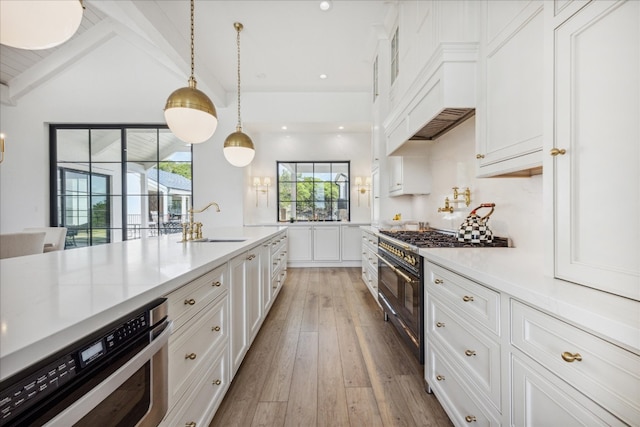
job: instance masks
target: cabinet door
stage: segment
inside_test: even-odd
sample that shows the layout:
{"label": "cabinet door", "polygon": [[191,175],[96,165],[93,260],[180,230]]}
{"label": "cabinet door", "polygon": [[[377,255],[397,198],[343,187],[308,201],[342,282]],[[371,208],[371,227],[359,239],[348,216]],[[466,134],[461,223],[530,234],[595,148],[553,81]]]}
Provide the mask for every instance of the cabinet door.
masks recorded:
{"label": "cabinet door", "polygon": [[481,18],[481,46],[480,81],[476,113],[478,176],[491,176],[512,173],[542,166],[543,100],[543,27],[544,17],[542,0],[526,2],[518,0],[505,1],[484,1]]}
{"label": "cabinet door", "polygon": [[231,372],[233,377],[239,367],[248,348],[247,323],[247,295],[246,262],[247,254],[245,253],[232,259],[229,263],[229,272],[230,314],[230,326],[231,332],[230,337],[231,359]]}
{"label": "cabinet door", "polygon": [[590,2],[555,30],[554,104],[555,108],[553,144],[555,148],[564,150],[554,158],[555,252],[555,273],[556,277],[640,301],[640,143],[640,78],[640,1]]}
{"label": "cabinet door", "polygon": [[340,227],[336,226],[314,226],[313,243],[313,259],[316,261],[340,261]]}
{"label": "cabinet door", "polygon": [[403,179],[402,170],[402,157],[396,156],[389,156],[387,159],[388,174],[389,178],[389,183],[388,190],[390,194],[402,191],[402,183]]}
{"label": "cabinet door", "polygon": [[372,176],[372,182],[371,195],[372,199],[371,212],[371,220],[372,224],[378,224],[380,217],[380,176],[379,169],[374,169],[371,174]]}
{"label": "cabinet door", "polygon": [[288,229],[289,252],[288,255],[289,261],[312,261],[312,226],[293,226]]}
{"label": "cabinet door", "polygon": [[512,378],[513,384],[512,407],[512,425],[521,426],[603,426],[626,425],[599,406],[538,365],[533,361],[512,355]]}
{"label": "cabinet door", "polygon": [[362,242],[360,225],[341,225],[341,257],[342,261],[359,261],[361,258]]}
{"label": "cabinet door", "polygon": [[272,265],[271,244],[276,242],[276,238],[273,239],[263,244],[259,252],[260,262],[260,284],[262,291],[262,299],[263,315],[265,316],[271,304],[273,294],[273,290],[271,280],[273,263]]}
{"label": "cabinet door", "polygon": [[262,287],[260,281],[260,264],[262,260],[260,246],[249,250],[246,260],[246,278],[247,300],[247,311],[248,343],[250,345],[260,328],[262,320],[263,309],[262,298]]}

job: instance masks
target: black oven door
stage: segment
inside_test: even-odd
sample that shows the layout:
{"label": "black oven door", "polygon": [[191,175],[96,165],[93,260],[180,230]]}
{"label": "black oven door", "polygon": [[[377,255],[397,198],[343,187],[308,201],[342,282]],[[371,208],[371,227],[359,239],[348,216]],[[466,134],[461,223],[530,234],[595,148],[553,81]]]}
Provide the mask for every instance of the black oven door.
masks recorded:
{"label": "black oven door", "polygon": [[380,259],[378,272],[379,278],[378,286],[379,300],[385,312],[385,318],[392,321],[421,363],[424,359],[424,348],[422,334],[422,325],[423,317],[421,300],[422,296],[422,284],[420,278],[400,265],[391,258],[384,256],[384,252],[377,257]]}

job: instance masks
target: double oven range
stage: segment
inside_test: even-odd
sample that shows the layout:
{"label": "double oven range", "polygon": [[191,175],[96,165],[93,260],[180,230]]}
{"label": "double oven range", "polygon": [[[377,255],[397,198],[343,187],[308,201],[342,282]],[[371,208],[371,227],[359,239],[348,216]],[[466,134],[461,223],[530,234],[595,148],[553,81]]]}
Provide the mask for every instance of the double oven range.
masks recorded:
{"label": "double oven range", "polygon": [[423,259],[419,252],[419,248],[440,247],[505,247],[509,245],[508,239],[495,237],[492,243],[473,244],[458,242],[454,234],[435,230],[421,231],[390,231],[380,230],[377,256],[379,260],[378,265],[378,299],[383,309],[385,321],[391,321],[420,363],[424,364],[424,317],[425,313]]}

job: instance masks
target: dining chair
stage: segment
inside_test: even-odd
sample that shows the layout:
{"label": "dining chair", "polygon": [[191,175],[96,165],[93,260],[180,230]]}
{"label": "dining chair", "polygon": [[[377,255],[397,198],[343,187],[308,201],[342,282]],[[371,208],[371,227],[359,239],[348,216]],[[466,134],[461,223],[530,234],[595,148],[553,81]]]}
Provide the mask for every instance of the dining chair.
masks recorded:
{"label": "dining chair", "polygon": [[65,250],[65,244],[67,232],[67,227],[30,227],[23,230],[26,233],[41,232],[45,232],[44,247],[44,252],[48,252],[61,250]]}
{"label": "dining chair", "polygon": [[14,233],[0,234],[0,259],[43,253],[46,232],[23,232],[21,233]]}

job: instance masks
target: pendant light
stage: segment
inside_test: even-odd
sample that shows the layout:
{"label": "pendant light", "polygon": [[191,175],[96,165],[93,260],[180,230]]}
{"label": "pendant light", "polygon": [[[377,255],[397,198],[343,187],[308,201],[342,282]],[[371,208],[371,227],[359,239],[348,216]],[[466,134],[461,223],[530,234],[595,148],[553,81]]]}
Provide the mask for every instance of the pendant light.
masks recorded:
{"label": "pendant light", "polygon": [[200,143],[209,139],[214,133],[218,123],[217,115],[215,107],[211,100],[201,91],[197,89],[194,73],[194,0],[191,0],[191,13],[190,17],[191,25],[191,75],[188,81],[189,86],[175,90],[167,100],[164,112],[165,119],[169,128],[178,138],[187,143],[192,144]]}
{"label": "pendant light", "polygon": [[7,46],[23,49],[36,50],[52,48],[69,40],[76,32],[80,25],[83,15],[83,5],[81,0],[58,0],[6,1],[2,0],[0,4],[0,43]]}
{"label": "pendant light", "polygon": [[234,166],[239,167],[247,166],[253,160],[255,153],[254,144],[249,136],[242,132],[241,120],[240,87],[240,33],[243,29],[243,25],[235,21],[234,26],[237,32],[237,80],[238,84],[237,91],[237,113],[238,119],[236,131],[228,136],[225,141],[223,151],[226,160]]}

